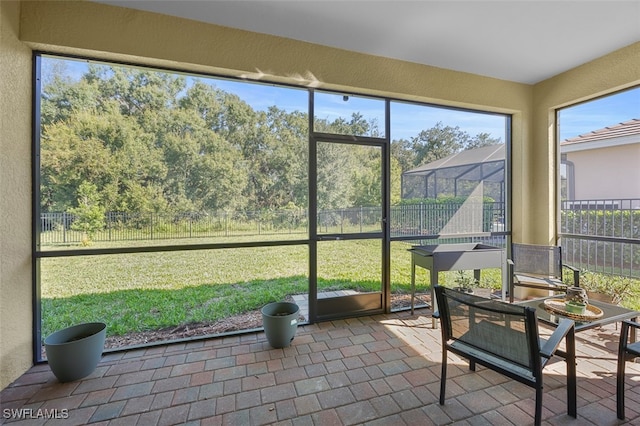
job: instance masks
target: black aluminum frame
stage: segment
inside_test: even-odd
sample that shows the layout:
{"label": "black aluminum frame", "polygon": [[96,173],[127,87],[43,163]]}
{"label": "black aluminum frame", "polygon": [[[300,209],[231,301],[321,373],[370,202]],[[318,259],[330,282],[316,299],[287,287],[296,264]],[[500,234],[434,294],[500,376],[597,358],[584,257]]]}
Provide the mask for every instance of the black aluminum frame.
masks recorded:
{"label": "black aluminum frame", "polygon": [[[34,363],[43,362],[41,355],[41,339],[40,259],[44,258],[97,255],[219,249],[230,248],[263,247],[287,245],[307,245],[309,250],[309,286],[310,298],[315,298],[317,288],[317,220],[315,213],[309,215],[309,228],[316,232],[315,236],[310,234],[308,239],[256,242],[157,246],[104,249],[89,249],[42,251],[39,242],[40,224],[40,129],[41,57],[45,56],[115,65],[140,67],[165,72],[187,73],[191,75],[235,81],[243,81],[304,90],[303,86],[268,80],[254,80],[211,73],[196,72],[192,70],[148,65],[140,63],[100,59],[86,56],[39,50],[33,52],[33,71],[34,87],[32,103],[32,279],[33,301],[32,305],[34,326],[33,331],[33,353]],[[468,108],[462,108],[423,102],[407,101],[399,98],[372,96],[355,92],[347,92],[332,90],[322,90],[340,94],[385,99],[385,138],[376,138],[316,133],[314,137],[327,138],[332,141],[380,144],[383,150],[383,207],[384,227],[381,239],[383,243],[382,258],[382,271],[383,295],[381,312],[389,312],[391,307],[390,268],[390,242],[395,241],[424,240],[444,237],[439,235],[427,236],[422,235],[395,237],[390,236],[390,155],[390,144],[391,132],[390,128],[391,102],[399,102],[451,110],[502,116],[506,119],[505,140],[507,151],[506,165],[507,205],[507,231],[491,233],[496,236],[506,236],[510,240],[511,214],[511,123],[512,115]],[[318,191],[315,182],[311,182],[312,171],[315,177],[315,165],[317,160],[315,150],[309,150],[309,211],[317,212],[316,196]],[[310,147],[313,133],[313,88],[308,87],[309,139]],[[309,311],[311,322],[320,320],[315,302],[310,304]],[[162,345],[168,342],[155,342],[140,346],[147,347]],[[223,334],[239,334],[251,332],[256,330],[245,330]],[[212,336],[204,336],[185,339],[189,341],[208,338]],[[132,349],[132,346],[107,351],[112,352]],[[356,315],[372,314],[370,310]],[[466,236],[486,236],[486,233]],[[345,316],[321,318],[331,319]],[[361,235],[352,238],[365,238]],[[451,237],[460,238],[459,234]]]}

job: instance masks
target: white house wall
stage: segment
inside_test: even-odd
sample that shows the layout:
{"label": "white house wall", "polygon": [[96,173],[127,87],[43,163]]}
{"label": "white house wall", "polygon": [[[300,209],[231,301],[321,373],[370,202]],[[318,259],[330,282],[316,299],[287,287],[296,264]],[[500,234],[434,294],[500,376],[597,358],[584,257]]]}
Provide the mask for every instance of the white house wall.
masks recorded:
{"label": "white house wall", "polygon": [[567,160],[574,163],[575,171],[575,200],[584,200],[614,199],[631,198],[640,198],[640,143],[580,151],[567,153]]}

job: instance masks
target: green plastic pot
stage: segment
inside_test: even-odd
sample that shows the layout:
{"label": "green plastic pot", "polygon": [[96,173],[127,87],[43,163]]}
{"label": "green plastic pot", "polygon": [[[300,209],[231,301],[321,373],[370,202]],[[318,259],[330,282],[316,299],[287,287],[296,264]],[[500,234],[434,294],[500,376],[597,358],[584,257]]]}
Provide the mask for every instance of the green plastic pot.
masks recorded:
{"label": "green plastic pot", "polygon": [[262,310],[263,327],[269,344],[274,348],[281,348],[288,347],[295,336],[297,328],[299,313],[299,309],[298,305],[288,302],[275,302],[265,305]]}
{"label": "green plastic pot", "polygon": [[565,303],[565,307],[566,311],[570,313],[583,315],[586,311],[586,306],[588,306],[584,303],[577,302],[573,301],[570,301]]}
{"label": "green plastic pot", "polygon": [[102,356],[106,335],[106,324],[98,321],[93,323],[83,323],[57,331],[45,338],[44,343],[48,363],[53,373],[60,382],[69,382],[81,379],[91,374],[96,368]]}

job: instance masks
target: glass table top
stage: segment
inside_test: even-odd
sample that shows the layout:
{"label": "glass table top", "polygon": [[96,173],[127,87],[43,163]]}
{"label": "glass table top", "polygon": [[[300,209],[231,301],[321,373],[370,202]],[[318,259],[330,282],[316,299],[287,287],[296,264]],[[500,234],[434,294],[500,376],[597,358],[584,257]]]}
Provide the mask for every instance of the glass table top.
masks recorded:
{"label": "glass table top", "polygon": [[519,302],[516,304],[530,307],[536,309],[536,313],[539,321],[552,326],[557,326],[561,319],[570,319],[574,321],[576,333],[577,332],[628,319],[633,319],[640,316],[640,312],[628,309],[620,306],[594,300],[589,300],[589,304],[597,307],[603,311],[603,315],[596,319],[588,321],[577,320],[557,313],[551,312],[545,308],[544,300],[549,299],[554,299],[563,298],[563,295],[556,295],[550,297],[530,300]]}

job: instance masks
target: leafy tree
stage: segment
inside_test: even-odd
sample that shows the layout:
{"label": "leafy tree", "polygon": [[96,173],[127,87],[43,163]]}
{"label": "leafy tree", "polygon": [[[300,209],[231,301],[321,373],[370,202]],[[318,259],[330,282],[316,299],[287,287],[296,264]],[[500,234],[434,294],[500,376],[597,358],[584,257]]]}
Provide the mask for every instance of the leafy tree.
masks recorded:
{"label": "leafy tree", "polygon": [[[100,204],[105,210],[136,213],[247,209],[273,211],[287,206],[308,207],[308,116],[306,112],[287,112],[273,105],[265,111],[257,111],[236,95],[223,91],[203,80],[186,78],[179,75],[129,67],[90,65],[86,74],[76,80],[66,77],[63,62],[59,62],[45,76],[42,95],[41,174],[42,211],[66,211],[76,207],[81,185],[91,183],[100,195]],[[327,209],[381,204],[381,157],[377,148],[349,145],[320,143],[317,155],[318,204]],[[437,123],[435,127],[423,131],[409,140],[394,141],[391,146],[391,200],[395,203],[400,200],[401,172],[462,150],[497,143],[486,133],[472,137],[458,128]],[[381,136],[377,120],[368,120],[360,113],[353,113],[350,118],[314,121],[316,130],[329,133],[369,136]]]}
{"label": "leafy tree", "polygon": [[98,193],[96,185],[88,182],[82,182],[78,189],[77,207],[68,210],[76,217],[70,228],[82,232],[86,236],[82,239],[88,243],[95,233],[103,229],[104,227],[105,211],[104,207],[100,205],[100,197]]}
{"label": "leafy tree", "polygon": [[464,146],[468,138],[468,134],[460,130],[459,127],[444,126],[442,122],[438,122],[435,126],[427,130],[423,130],[415,137],[411,139],[412,149],[415,153],[414,163],[414,167],[441,159],[460,151]]}
{"label": "leafy tree", "polygon": [[[442,122],[438,122],[435,126],[429,129],[421,131],[417,136],[411,139],[411,149],[415,154],[413,161],[413,167],[415,167],[432,162],[464,150],[476,148],[493,144],[501,143],[499,138],[490,138],[490,135],[486,133],[481,133],[473,137],[466,132],[462,131],[459,127],[444,126]],[[397,148],[397,155],[402,154],[401,150]],[[403,148],[402,143],[399,148]],[[406,157],[407,153],[402,155]]]}
{"label": "leafy tree", "polygon": [[317,189],[318,209],[334,209],[352,207],[351,202],[353,198],[353,191],[350,173],[354,170],[354,159],[350,150],[353,146],[342,144],[319,142],[317,152],[317,159],[318,163],[316,180],[317,184]]}
{"label": "leafy tree", "polygon": [[97,99],[99,95],[99,91],[95,84],[90,82],[86,79],[82,78],[78,81],[72,80],[67,73],[66,61],[55,61],[51,67],[42,67],[43,71],[43,81],[41,95],[41,114],[40,118],[41,122],[44,126],[62,122],[69,120],[72,115],[78,111],[95,110],[98,103]]}
{"label": "leafy tree", "polygon": [[253,156],[253,166],[249,173],[251,180],[249,185],[253,185],[251,190],[256,204],[260,209],[278,209],[288,205],[293,205],[306,208],[308,204],[308,119],[306,113],[296,112],[288,113],[273,106],[267,110],[259,130],[260,143],[256,145],[257,150]]}
{"label": "leafy tree", "polygon": [[398,205],[402,198],[402,167],[399,162],[395,157],[391,157],[391,163],[390,180],[391,192],[390,197],[391,205]]}
{"label": "leafy tree", "polygon": [[415,157],[416,157],[416,153],[413,149],[411,142],[405,139],[398,140],[391,141],[391,157],[395,159],[400,168],[402,172],[409,170],[414,167],[416,162]]}
{"label": "leafy tree", "polygon": [[470,139],[464,149],[470,149],[482,147],[491,145],[500,144],[502,143],[501,138],[491,138],[489,133],[479,133]]}
{"label": "leafy tree", "polygon": [[70,207],[74,206],[80,185],[84,182],[92,182],[102,189],[107,185],[110,180],[113,168],[116,166],[109,149],[105,147],[101,140],[83,132],[83,128],[95,128],[97,124],[95,115],[88,112],[82,112],[74,114],[74,119],[45,126],[41,142],[42,207],[44,211],[65,211]]}
{"label": "leafy tree", "polygon": [[359,156],[358,167],[353,168],[351,179],[353,187],[353,193],[351,201],[352,206],[382,206],[382,173],[381,175],[382,159],[381,154],[379,149],[364,147],[359,147],[361,152]]}
{"label": "leafy tree", "polygon": [[178,94],[186,88],[186,79],[182,76],[150,70],[116,66],[96,65],[90,65],[88,73],[84,77],[88,82],[97,86],[99,93],[98,104],[103,105],[115,102],[123,116],[136,116],[142,124],[147,117],[146,113],[153,111],[160,111],[171,107],[173,103],[178,98]]}
{"label": "leafy tree", "polygon": [[[175,206],[181,206],[180,210],[233,209],[245,207],[243,201],[238,195],[246,185],[246,171],[243,167],[243,160],[239,146],[235,146],[208,126],[204,116],[196,112],[200,108],[206,108],[194,100],[183,103],[181,108],[167,115],[161,129],[157,133],[157,142],[163,149],[165,163],[168,168],[167,178],[165,182],[164,191],[171,204]],[[216,102],[214,96],[207,101]],[[185,97],[190,98],[190,90]]]}

